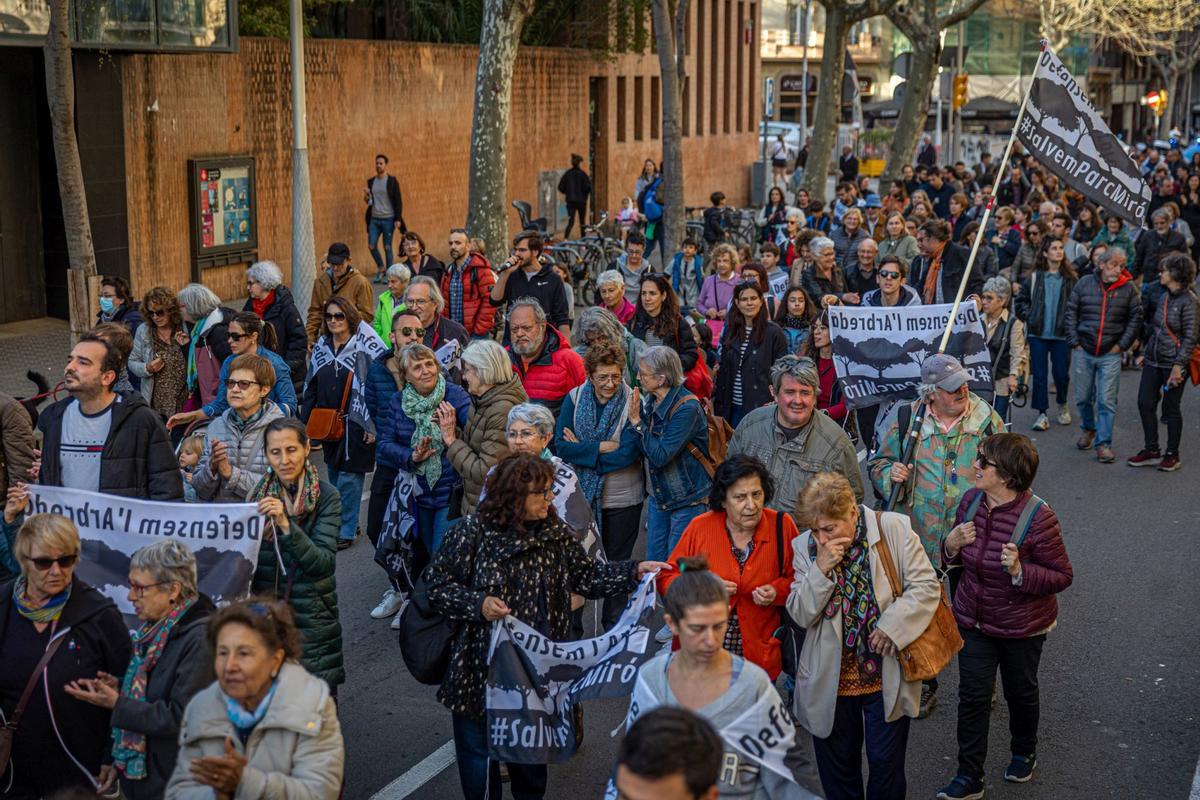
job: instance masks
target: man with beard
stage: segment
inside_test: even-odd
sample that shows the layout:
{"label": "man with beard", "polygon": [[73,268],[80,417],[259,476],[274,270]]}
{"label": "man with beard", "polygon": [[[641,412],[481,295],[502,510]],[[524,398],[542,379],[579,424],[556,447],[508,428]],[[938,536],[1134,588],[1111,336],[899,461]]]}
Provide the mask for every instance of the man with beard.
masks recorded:
{"label": "man with beard", "polygon": [[511,338],[509,350],[514,369],[520,377],[530,401],[547,407],[553,414],[557,414],[564,398],[569,391],[584,383],[586,376],[582,357],[570,347],[568,339],[553,326],[548,325],[546,315],[536,299],[523,297],[510,304],[508,327]]}
{"label": "man with beard", "polygon": [[864,491],[854,446],[840,425],[816,407],[820,378],[813,359],[788,354],[777,360],[771,370],[772,394],[776,403],[753,410],[742,419],[729,442],[727,458],[737,454],[751,455],[766,464],[777,485],[772,501],[767,506],[791,514],[800,491],[810,478],[819,472],[835,472],[846,477],[860,503]]}
{"label": "man with beard", "polygon": [[[544,246],[541,237],[530,231],[523,231],[514,237],[513,252],[510,258],[498,267],[499,277],[491,291],[491,305],[496,306],[507,305],[510,315],[517,299],[529,297],[535,300],[555,327],[566,329],[570,326],[570,312],[564,283],[554,271],[550,263],[541,263],[541,257]],[[506,328],[503,343],[507,346],[511,341],[512,328],[510,323]]]}
{"label": "man with beard", "polygon": [[450,259],[445,264],[445,271],[441,279],[441,292],[446,301],[446,306],[442,314],[466,328],[472,339],[488,338],[494,327],[495,310],[490,301],[490,291],[496,280],[489,264],[483,256],[471,252],[467,231],[462,228],[454,228],[449,232],[448,245]]}

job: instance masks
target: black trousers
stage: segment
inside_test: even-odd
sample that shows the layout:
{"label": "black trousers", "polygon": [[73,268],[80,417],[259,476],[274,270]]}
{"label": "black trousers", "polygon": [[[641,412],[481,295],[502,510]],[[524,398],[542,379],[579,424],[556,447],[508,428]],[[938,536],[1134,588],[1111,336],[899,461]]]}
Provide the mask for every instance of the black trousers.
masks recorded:
{"label": "black trousers", "polygon": [[[813,745],[822,787],[828,800],[903,800],[906,796],[905,756],[911,718],[903,716],[891,723],[887,722],[882,693],[878,692],[864,696],[837,696],[833,727],[829,738],[813,737]],[[868,779],[864,794],[861,761],[864,743],[868,762]]]}
{"label": "black trousers", "polygon": [[[610,562],[631,559],[639,532],[639,524],[644,505],[644,501],[633,506],[613,509],[602,509],[600,522],[601,538],[605,552]],[[603,602],[602,623],[605,630],[612,628],[619,619],[628,599],[628,595],[622,594],[606,598]]]}
{"label": "black trousers", "polygon": [[976,630],[959,627],[965,644],[958,656],[960,674],[957,730],[958,746],[958,773],[978,779],[983,779],[987,750],[991,701],[997,668],[1001,676],[1004,695],[1009,711],[1012,754],[1030,757],[1036,754],[1040,704],[1039,700],[1038,671],[1045,635],[1014,639],[991,637]]}
{"label": "black trousers", "polygon": [[1183,381],[1176,387],[1163,391],[1171,372],[1170,368],[1157,367],[1147,364],[1143,366],[1138,393],[1138,407],[1144,434],[1144,449],[1155,450],[1159,449],[1159,431],[1158,404],[1161,397],[1162,405],[1162,419],[1167,427],[1167,440],[1166,453],[1178,455],[1182,431],[1181,399],[1188,382],[1186,370]]}
{"label": "black trousers", "polygon": [[568,223],[565,230],[563,238],[569,240],[576,217],[578,218],[580,227],[580,234],[582,235],[584,231],[586,207],[586,202],[582,203],[571,203],[566,203],[568,218]]}

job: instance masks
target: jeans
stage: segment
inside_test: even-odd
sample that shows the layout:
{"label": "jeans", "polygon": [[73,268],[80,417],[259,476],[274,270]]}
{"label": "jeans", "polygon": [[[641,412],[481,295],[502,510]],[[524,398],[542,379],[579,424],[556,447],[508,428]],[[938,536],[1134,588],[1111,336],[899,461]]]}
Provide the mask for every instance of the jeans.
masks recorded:
{"label": "jeans", "polygon": [[1074,384],[1075,400],[1080,417],[1081,428],[1085,431],[1095,431],[1095,445],[1111,445],[1114,419],[1117,409],[1119,381],[1121,370],[1121,353],[1109,353],[1096,356],[1077,348],[1072,355],[1071,379]]}
{"label": "jeans", "polygon": [[[499,773],[499,762],[488,757],[487,728],[487,717],[471,717],[453,713],[453,731],[456,759],[464,800],[503,800],[503,791]],[[545,796],[548,769],[546,765],[508,764],[511,792],[514,800],[539,800]]]}
{"label": "jeans", "polygon": [[[644,503],[622,508],[602,509],[600,523],[601,539],[609,562],[631,559],[639,532],[639,524]],[[616,624],[627,603],[628,596],[624,593],[607,597],[603,602],[602,623],[604,629],[608,630]]]}
{"label": "jeans", "polygon": [[1157,411],[1159,398],[1162,402],[1162,419],[1167,427],[1167,440],[1166,453],[1178,455],[1182,431],[1181,401],[1187,382],[1187,372],[1184,370],[1184,380],[1175,388],[1164,391],[1171,371],[1171,367],[1157,367],[1147,364],[1143,367],[1138,393],[1138,407],[1144,434],[1144,448],[1148,450],[1159,450],[1159,421]]}
{"label": "jeans", "polygon": [[[386,270],[393,262],[393,252],[392,241],[395,228],[395,217],[379,218],[371,217],[368,226],[368,242],[370,251],[376,265],[380,271]],[[386,262],[382,259],[377,246],[381,234],[383,239]]]}
{"label": "jeans", "polygon": [[1043,415],[1049,409],[1048,394],[1048,379],[1047,358],[1049,358],[1055,384],[1057,404],[1061,406],[1067,404],[1070,362],[1070,352],[1066,341],[1062,339],[1048,339],[1031,335],[1028,339],[1032,378],[1032,393],[1031,402],[1034,409]]}
{"label": "jeans", "polygon": [[576,217],[579,219],[580,235],[582,236],[584,232],[586,203],[572,203],[568,202],[566,205],[568,217],[568,222],[563,237],[565,239],[569,239],[571,234]]}
{"label": "jeans", "polygon": [[1007,412],[1010,404],[1010,395],[995,395],[992,404],[993,408],[997,414],[1007,425],[1008,421]]}
{"label": "jeans", "polygon": [[958,746],[958,773],[978,779],[983,779],[987,748],[991,702],[997,668],[1000,672],[1005,700],[1008,706],[1012,754],[1030,757],[1036,754],[1039,711],[1038,668],[1046,635],[1015,639],[991,637],[979,631],[960,627],[964,645],[958,656],[960,674],[957,730]]}
{"label": "jeans", "polygon": [[434,556],[440,547],[445,533],[451,526],[448,516],[449,511],[447,507],[437,508],[427,508],[418,504],[416,508],[416,532],[430,558]]}
{"label": "jeans", "polygon": [[694,518],[707,510],[706,504],[698,503],[669,511],[663,510],[656,499],[650,498],[647,516],[647,560],[665,561],[679,541],[685,528]]}
{"label": "jeans", "polygon": [[[902,800],[906,797],[905,756],[911,718],[904,716],[888,724],[881,691],[863,696],[839,696],[836,700],[834,723],[830,736],[825,738],[813,737],[817,766],[826,800]],[[864,737],[868,764],[868,778],[865,795],[863,790],[861,759]]]}
{"label": "jeans", "polygon": [[358,524],[365,474],[359,473],[335,470],[327,467],[329,480],[337,488],[341,501],[341,526],[339,532],[339,539],[352,541],[355,537]]}

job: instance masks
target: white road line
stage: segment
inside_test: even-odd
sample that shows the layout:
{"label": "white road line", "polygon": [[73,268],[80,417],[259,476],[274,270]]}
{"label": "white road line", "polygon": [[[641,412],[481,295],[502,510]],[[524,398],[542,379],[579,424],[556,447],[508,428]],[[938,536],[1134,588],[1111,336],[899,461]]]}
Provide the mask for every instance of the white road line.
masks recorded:
{"label": "white road line", "polygon": [[404,800],[423,785],[434,778],[455,761],[454,742],[450,740],[409,770],[394,780],[373,796],[370,800]]}
{"label": "white road line", "polygon": [[1196,770],[1194,774],[1193,782],[1189,796],[1189,800],[1200,800],[1200,760],[1198,760]]}

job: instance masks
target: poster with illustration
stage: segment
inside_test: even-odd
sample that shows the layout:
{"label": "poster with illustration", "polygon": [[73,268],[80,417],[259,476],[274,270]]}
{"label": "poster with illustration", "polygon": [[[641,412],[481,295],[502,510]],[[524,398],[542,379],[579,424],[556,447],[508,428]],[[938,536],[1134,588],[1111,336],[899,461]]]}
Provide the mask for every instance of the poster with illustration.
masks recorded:
{"label": "poster with illustration", "polygon": [[255,185],[252,159],[248,157],[210,159],[206,162],[192,161],[194,230],[196,255],[200,259],[209,251],[221,252],[234,248],[240,249],[253,248],[256,244],[254,212],[255,198]]}

